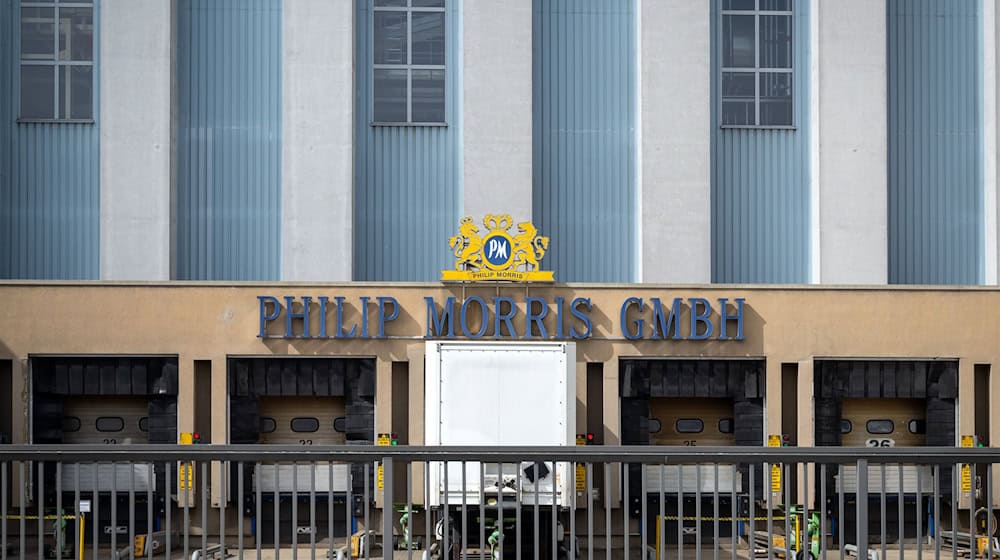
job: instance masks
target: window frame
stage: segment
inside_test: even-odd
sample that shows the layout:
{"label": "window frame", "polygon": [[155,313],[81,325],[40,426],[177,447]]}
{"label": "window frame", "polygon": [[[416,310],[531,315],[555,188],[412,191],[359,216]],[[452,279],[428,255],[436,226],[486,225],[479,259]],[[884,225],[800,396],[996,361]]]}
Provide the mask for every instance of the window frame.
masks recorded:
{"label": "window frame", "polygon": [[[719,118],[719,128],[726,129],[794,130],[797,128],[794,93],[797,89],[795,81],[796,71],[795,43],[796,39],[795,13],[794,8],[795,0],[789,0],[789,10],[761,10],[761,0],[754,0],[754,10],[729,10],[721,8],[723,0],[718,0],[720,4],[718,23],[718,39],[717,52],[719,64],[718,79],[718,98],[717,107]],[[724,17],[733,15],[754,16],[754,67],[727,67],[723,65],[723,41]],[[722,123],[724,102],[723,87],[723,80],[726,73],[752,73],[754,77],[754,124],[726,124]],[[774,16],[788,16],[791,39],[789,48],[791,61],[789,68],[772,68],[760,66],[760,19],[761,15]],[[791,120],[790,124],[774,125],[761,125],[761,94],[760,78],[762,73],[783,73],[789,75],[792,93],[790,97],[791,111]]]}
{"label": "window frame", "polygon": [[[17,49],[16,94],[17,123],[84,124],[92,124],[96,123],[97,101],[97,72],[98,34],[99,26],[97,4],[96,0],[18,0],[16,23]],[[90,8],[93,28],[90,60],[62,60],[58,59],[60,35],[60,23],[59,12],[60,8]],[[22,54],[21,13],[24,8],[53,8],[53,50],[51,59],[25,59]],[[23,66],[48,67],[54,72],[53,91],[53,113],[51,117],[22,117],[21,112],[22,82],[21,75]],[[64,67],[91,67],[91,83],[90,118],[58,117],[60,104],[66,97],[60,93],[61,82],[60,71]]]}
{"label": "window frame", "polygon": [[[377,6],[378,0],[371,0],[371,14],[369,50],[371,54],[369,84],[371,93],[368,100],[371,118],[370,127],[448,127],[448,122],[450,74],[447,63],[449,18],[448,13],[448,0],[442,0],[443,7],[413,6],[413,0],[405,0],[406,6]],[[445,61],[440,65],[412,64],[413,51],[412,46],[412,20],[414,13],[440,13],[444,15]],[[407,60],[405,64],[376,64],[375,59],[375,15],[379,12],[401,12],[406,14],[406,34]],[[381,121],[375,119],[375,75],[377,70],[405,70],[407,74],[406,97],[407,121]],[[444,72],[444,113],[442,121],[412,121],[413,103],[413,70],[440,70]]]}

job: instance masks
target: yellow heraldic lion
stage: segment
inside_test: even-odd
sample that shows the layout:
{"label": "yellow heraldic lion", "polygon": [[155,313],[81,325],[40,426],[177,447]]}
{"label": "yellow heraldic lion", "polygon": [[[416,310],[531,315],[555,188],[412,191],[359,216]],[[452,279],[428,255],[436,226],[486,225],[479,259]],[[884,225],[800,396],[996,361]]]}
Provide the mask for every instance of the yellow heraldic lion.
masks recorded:
{"label": "yellow heraldic lion", "polygon": [[478,268],[481,266],[482,256],[481,250],[483,246],[482,238],[478,234],[479,230],[471,218],[467,217],[461,219],[459,230],[459,235],[449,238],[449,246],[454,250],[454,254],[457,258],[455,269],[462,271],[468,266]]}
{"label": "yellow heraldic lion", "polygon": [[544,256],[549,244],[549,237],[537,236],[537,230],[534,225],[529,222],[522,222],[517,225],[519,233],[513,237],[513,246],[512,250],[515,266],[522,264],[529,266],[526,270],[538,270],[539,266],[539,260]]}

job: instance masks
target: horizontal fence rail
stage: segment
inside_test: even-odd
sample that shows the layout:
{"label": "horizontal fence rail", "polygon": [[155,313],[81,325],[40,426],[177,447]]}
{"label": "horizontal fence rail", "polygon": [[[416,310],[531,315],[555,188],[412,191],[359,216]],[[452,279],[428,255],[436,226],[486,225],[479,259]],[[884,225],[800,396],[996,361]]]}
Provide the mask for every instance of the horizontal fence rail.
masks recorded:
{"label": "horizontal fence rail", "polygon": [[527,559],[797,559],[921,560],[925,558],[1000,558],[993,486],[994,465],[1000,462],[1000,449],[945,447],[899,448],[695,447],[625,446],[499,447],[220,445],[2,445],[0,453],[0,558],[132,559],[284,558]]}

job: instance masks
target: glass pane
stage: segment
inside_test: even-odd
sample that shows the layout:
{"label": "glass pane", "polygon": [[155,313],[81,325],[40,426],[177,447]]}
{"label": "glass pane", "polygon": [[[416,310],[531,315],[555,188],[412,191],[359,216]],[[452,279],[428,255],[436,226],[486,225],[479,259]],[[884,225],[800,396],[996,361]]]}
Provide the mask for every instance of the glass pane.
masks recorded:
{"label": "glass pane", "polygon": [[319,427],[319,420],[313,417],[298,417],[291,420],[290,425],[292,431],[298,433],[312,433],[318,431]]}
{"label": "glass pane", "polygon": [[61,8],[59,12],[60,24],[59,31],[59,60],[89,61],[93,60],[93,25],[92,8]]}
{"label": "glass pane", "polygon": [[760,125],[767,126],[792,126],[792,73],[760,73]]}
{"label": "glass pane", "polygon": [[406,20],[407,16],[405,12],[380,12],[376,11],[374,15],[374,64],[407,64],[407,33]]}
{"label": "glass pane", "polygon": [[702,433],[704,426],[702,419],[686,419],[682,418],[675,421],[675,429],[677,433]]}
{"label": "glass pane", "polygon": [[407,118],[406,104],[407,100],[407,70],[402,70],[375,69],[374,74],[374,122],[406,122]]}
{"label": "glass pane", "polygon": [[754,16],[735,15],[723,15],[723,44],[722,63],[724,67],[754,67]]}
{"label": "glass pane", "polygon": [[50,60],[54,59],[55,39],[54,8],[37,8],[23,7],[21,11],[21,59],[41,59]]}
{"label": "glass pane", "polygon": [[755,10],[755,0],[724,0],[722,10]]}
{"label": "glass pane", "polygon": [[445,7],[445,0],[412,0],[412,7]]}
{"label": "glass pane", "polygon": [[97,431],[102,432],[121,432],[124,428],[124,419],[120,417],[98,417],[95,423]]}
{"label": "glass pane", "polygon": [[760,10],[765,11],[791,11],[792,7],[791,4],[791,0],[760,0]]}
{"label": "glass pane", "polygon": [[840,424],[840,428],[841,434],[848,434],[852,432],[853,427],[851,421],[846,419],[841,419]]}
{"label": "glass pane", "polygon": [[412,65],[445,65],[445,12],[413,12],[412,17]]}
{"label": "glass pane", "polygon": [[881,419],[877,420],[870,420],[866,422],[866,429],[869,434],[891,434],[894,430],[894,424],[892,420],[886,419]]}
{"label": "glass pane", "polygon": [[140,418],[138,423],[138,427],[141,432],[148,432],[148,417],[143,417],[141,418]]}
{"label": "glass pane", "polygon": [[660,420],[655,418],[649,418],[648,421],[648,433],[658,433],[662,430],[662,425]]}
{"label": "glass pane", "polygon": [[62,418],[62,428],[63,432],[76,432],[80,430],[81,426],[81,422],[79,418],[71,416],[67,416]]}
{"label": "glass pane", "polygon": [[718,432],[725,434],[730,434],[734,432],[734,420],[731,418],[720,419],[718,425]]}
{"label": "glass pane", "polygon": [[791,16],[760,16],[760,68],[792,68]]}
{"label": "glass pane", "polygon": [[34,118],[51,119],[55,117],[54,96],[55,66],[35,66],[21,65],[20,102],[21,108],[20,117],[29,119]]}
{"label": "glass pane", "polygon": [[724,72],[722,76],[722,125],[755,125],[754,92],[754,73],[742,73]]}
{"label": "glass pane", "polygon": [[273,433],[276,429],[276,422],[273,418],[267,417],[259,417],[259,429],[260,433]]}
{"label": "glass pane", "polygon": [[919,419],[913,419],[908,422],[908,431],[913,434],[926,434],[926,424],[925,420]]}
{"label": "glass pane", "polygon": [[445,70],[412,70],[412,122],[441,123],[445,122]]}
{"label": "glass pane", "polygon": [[58,117],[62,119],[92,119],[92,93],[93,83],[91,66],[60,66],[60,75],[59,91],[60,97]]}
{"label": "glass pane", "polygon": [[375,7],[406,7],[406,0],[375,0]]}

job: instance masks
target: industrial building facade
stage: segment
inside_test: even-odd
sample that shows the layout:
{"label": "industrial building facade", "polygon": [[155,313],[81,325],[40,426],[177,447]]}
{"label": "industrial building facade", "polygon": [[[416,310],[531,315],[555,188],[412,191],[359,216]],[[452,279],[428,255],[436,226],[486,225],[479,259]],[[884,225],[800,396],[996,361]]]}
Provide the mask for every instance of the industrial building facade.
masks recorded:
{"label": "industrial building facade", "polygon": [[461,217],[497,212],[532,221],[553,240],[547,263],[561,282],[622,282],[996,285],[997,281],[996,122],[996,11],[993,2],[741,0],[685,1],[527,1],[506,2],[406,0],[10,1],[0,7],[0,203],[0,277],[12,279],[351,281],[431,281],[449,261],[445,240]]}

